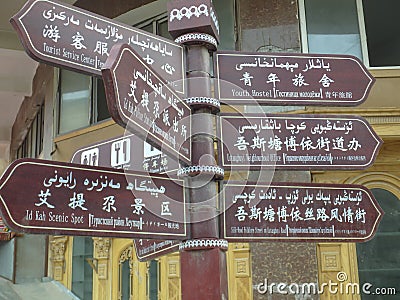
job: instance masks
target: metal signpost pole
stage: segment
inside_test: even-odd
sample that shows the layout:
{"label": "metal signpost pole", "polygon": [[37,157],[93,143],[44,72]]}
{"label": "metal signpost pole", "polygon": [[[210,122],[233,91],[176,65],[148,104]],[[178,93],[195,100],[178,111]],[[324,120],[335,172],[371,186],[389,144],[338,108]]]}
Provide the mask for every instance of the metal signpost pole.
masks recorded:
{"label": "metal signpost pole", "polygon": [[[169,30],[176,42],[187,45],[187,103],[192,107],[192,166],[181,170],[180,173],[189,175],[190,189],[190,224],[191,240],[181,243],[181,283],[182,299],[228,299],[227,282],[226,252],[228,244],[226,240],[219,239],[218,196],[218,184],[216,180],[223,178],[223,171],[215,161],[214,140],[216,135],[215,128],[215,113],[219,111],[219,101],[212,97],[210,51],[215,51],[217,47],[218,33],[218,24],[211,1],[179,1],[170,1],[168,5],[169,19]],[[189,16],[180,12],[187,11],[186,6],[199,12]]]}
{"label": "metal signpost pole", "polygon": [[[218,202],[217,189],[217,184],[212,178],[218,175],[218,168],[214,161],[214,116],[211,108],[196,107],[196,103],[192,108],[193,131],[192,146],[193,155],[192,160],[192,166],[189,172],[200,173],[190,178],[191,189],[190,198],[191,240],[183,244],[181,255],[182,299],[222,299],[227,298],[227,280],[225,251],[228,243],[219,239],[218,218],[217,206]],[[202,89],[203,97],[211,98],[209,71],[210,60],[208,50],[205,46],[191,45],[188,49],[188,64],[189,72],[188,89],[189,99],[194,97],[198,87]],[[206,174],[203,169],[208,166],[217,173]]]}

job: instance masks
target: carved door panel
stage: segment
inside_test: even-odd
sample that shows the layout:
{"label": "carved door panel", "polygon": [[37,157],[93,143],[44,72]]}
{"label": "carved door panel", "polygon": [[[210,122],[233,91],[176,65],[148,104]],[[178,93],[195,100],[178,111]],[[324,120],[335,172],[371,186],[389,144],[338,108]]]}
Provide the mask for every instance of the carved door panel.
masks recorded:
{"label": "carved door panel", "polygon": [[229,295],[229,299],[236,300],[249,300],[253,299],[252,294],[252,285],[251,270],[250,251],[249,244],[245,243],[234,243],[229,245],[227,254],[228,268],[228,275]]}

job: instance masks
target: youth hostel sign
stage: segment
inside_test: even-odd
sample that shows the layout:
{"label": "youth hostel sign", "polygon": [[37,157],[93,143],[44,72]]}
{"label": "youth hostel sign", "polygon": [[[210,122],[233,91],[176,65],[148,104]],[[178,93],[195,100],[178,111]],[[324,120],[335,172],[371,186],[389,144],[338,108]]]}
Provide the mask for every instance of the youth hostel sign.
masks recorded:
{"label": "youth hostel sign", "polygon": [[291,105],[319,105],[342,106],[355,106],[360,104],[366,99],[375,80],[358,58],[346,55],[292,54],[272,54],[218,51],[215,55],[216,85],[217,94],[220,101],[231,105],[240,104]]}

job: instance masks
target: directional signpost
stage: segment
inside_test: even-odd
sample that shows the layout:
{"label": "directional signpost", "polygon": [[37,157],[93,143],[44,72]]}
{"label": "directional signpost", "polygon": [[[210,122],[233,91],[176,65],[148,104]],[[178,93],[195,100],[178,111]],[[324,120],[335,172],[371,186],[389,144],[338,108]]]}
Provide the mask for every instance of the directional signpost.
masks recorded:
{"label": "directional signpost", "polygon": [[382,143],[382,141],[373,130],[365,119],[358,116],[330,115],[262,115],[248,114],[244,115],[234,114],[221,114],[219,136],[221,142],[220,155],[223,167],[232,168],[258,169],[262,168],[293,169],[364,169],[372,164]]}
{"label": "directional signpost", "polygon": [[266,184],[260,183],[254,184],[248,183],[244,186],[242,182],[229,182],[224,187],[223,203],[224,207],[222,230],[224,238],[232,242],[261,241],[302,241],[325,242],[359,242],[366,241],[372,238],[383,215],[382,210],[371,193],[364,187],[357,185],[344,185],[340,184],[332,185],[277,183]]}
{"label": "directional signpost", "polygon": [[187,239],[188,235],[185,206],[186,200],[183,181],[160,175],[137,172],[128,173],[123,171],[106,168],[84,166],[66,163],[32,159],[21,159],[12,163],[0,179],[0,210],[8,227],[17,232],[34,233],[58,235],[79,235],[128,238]]}
{"label": "directional signpost", "polygon": [[[222,220],[218,219],[218,186],[215,181],[221,179],[224,170],[269,168],[309,170],[346,169],[365,169],[374,162],[382,141],[363,118],[352,116],[326,115],[248,115],[223,114],[215,118],[223,103],[230,105],[314,105],[355,106],[365,101],[375,80],[357,58],[345,55],[248,53],[225,51],[216,52],[214,70],[211,66],[209,51],[217,51],[219,36],[219,24],[212,2],[208,0],[173,0],[168,3],[168,20],[169,30],[176,43],[72,6],[48,0],[28,0],[22,10],[11,20],[28,54],[36,60],[87,74],[103,77],[109,111],[115,121],[135,135],[118,138],[84,148],[75,153],[72,164],[27,159],[14,162],[0,179],[0,212],[8,226],[17,232],[136,238],[135,244],[139,260],[147,260],[177,248],[176,240],[186,240],[179,245],[181,256],[182,299],[228,299],[225,250],[229,241],[338,241],[357,242],[371,240],[384,213],[370,192],[365,187],[354,185],[323,185],[299,183],[259,183],[227,182],[221,183],[223,202]],[[188,181],[157,174],[125,171],[132,168],[157,172],[174,171],[179,167],[179,174],[192,176]],[[146,158],[144,144],[136,141],[137,136],[159,149]],[[218,161],[214,160],[214,140],[218,134],[220,141]],[[165,154],[176,159],[170,164],[162,163]],[[216,76],[215,90],[211,85],[213,72]],[[214,119],[218,120],[218,133],[214,129]],[[191,80],[185,85],[186,72]],[[186,201],[190,208],[186,217]]]}
{"label": "directional signpost", "polygon": [[191,109],[165,82],[153,69],[146,64],[143,60],[130,46],[126,45],[117,45],[112,48],[110,55],[102,69],[109,111],[114,120],[123,127],[145,139],[156,147],[187,164],[191,164]]}
{"label": "directional signpost", "polygon": [[137,51],[148,64],[161,74],[166,81],[170,83],[177,92],[185,93],[184,80],[185,72],[183,62],[183,47],[167,39],[151,34],[139,29],[115,21],[79,8],[55,1],[45,0],[29,0],[17,15],[12,18],[11,22],[18,33],[26,51],[33,59],[60,67],[100,77],[102,68],[111,51],[112,46],[119,43],[127,43]]}
{"label": "directional signpost", "polygon": [[215,63],[217,80],[216,89],[221,102],[234,105],[239,104],[296,105],[310,105],[353,106],[361,104],[366,99],[375,80],[365,67],[356,57],[343,55],[291,54],[275,54],[232,52],[217,51]]}

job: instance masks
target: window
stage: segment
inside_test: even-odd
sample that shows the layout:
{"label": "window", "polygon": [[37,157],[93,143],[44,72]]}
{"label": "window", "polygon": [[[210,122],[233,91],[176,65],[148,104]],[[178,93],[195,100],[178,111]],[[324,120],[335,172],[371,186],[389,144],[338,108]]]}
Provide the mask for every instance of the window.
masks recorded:
{"label": "window", "polygon": [[39,109],[35,117],[32,122],[30,127],[23,141],[17,150],[17,158],[22,158],[26,157],[35,158],[39,157],[43,149],[43,144],[44,122],[44,104],[42,104]]}
{"label": "window", "polygon": [[132,278],[131,269],[131,258],[126,257],[126,260],[120,261],[120,290],[121,300],[129,300],[131,297],[132,292],[131,289],[131,282]]}
{"label": "window", "polygon": [[314,53],[350,54],[362,59],[360,34],[357,11],[356,0],[304,0],[305,10],[308,52]]}
{"label": "window", "polygon": [[[400,200],[394,194],[382,189],[371,189],[372,192],[385,213],[379,225],[378,231],[373,239],[367,242],[357,244],[357,253],[360,285],[367,283],[373,284],[370,289],[371,293],[377,288],[396,288],[397,294],[400,289],[400,240]],[[386,299],[391,296],[385,295],[369,295],[363,294],[361,299]]]}
{"label": "window", "polygon": [[64,70],[60,70],[60,87],[59,93],[60,97],[59,108],[59,120],[58,133],[65,133],[89,125],[90,115],[90,96],[91,84],[90,77],[74,72]]}
{"label": "window", "polygon": [[147,292],[149,300],[157,300],[158,298],[158,293],[159,285],[158,287],[159,279],[159,270],[158,261],[156,260],[152,260],[148,263],[147,284]]}
{"label": "window", "polygon": [[368,66],[375,67],[400,66],[400,27],[398,26],[397,15],[400,8],[400,2],[396,0],[384,0],[380,1],[362,0],[299,0],[302,31],[303,52],[316,53],[349,54],[359,57]]}
{"label": "window", "polygon": [[400,66],[400,28],[398,18],[398,14],[400,10],[400,1],[396,0],[378,0],[380,1],[362,0],[367,41],[369,56],[369,63],[371,67],[388,66]]}
{"label": "window", "polygon": [[86,259],[93,257],[93,241],[91,237],[74,237],[73,244],[72,267],[72,292],[82,300],[92,300],[93,276],[93,271]]}
{"label": "window", "polygon": [[98,78],[92,78],[93,84],[94,84],[93,95],[93,99],[97,100],[92,102],[94,102],[94,108],[95,110],[94,117],[95,115],[94,122],[95,123],[108,119],[110,116],[107,105],[107,101],[105,91],[104,85],[102,79]]}
{"label": "window", "polygon": [[119,284],[118,289],[119,300],[126,300],[133,299],[133,296],[132,278],[135,274],[133,262],[134,258],[133,257],[134,254],[133,249],[133,244],[131,244],[123,250],[120,255],[119,260],[119,276],[118,280]]}
{"label": "window", "polygon": [[[251,1],[245,0],[237,0],[240,38],[238,42],[240,43],[239,48],[241,51],[260,52],[300,52],[299,41],[298,10],[296,1],[284,0],[255,0]],[[225,20],[220,20],[222,26]]]}
{"label": "window", "polygon": [[150,33],[152,33],[172,40],[172,36],[169,34],[168,29],[168,19],[166,13],[163,13],[146,21],[142,22],[139,24],[133,25],[134,27],[139,28]]}
{"label": "window", "polygon": [[57,130],[58,134],[62,134],[97,123],[110,117],[107,106],[105,92],[103,83],[101,79],[62,69],[60,70],[59,89],[59,105],[58,109],[59,113]]}

